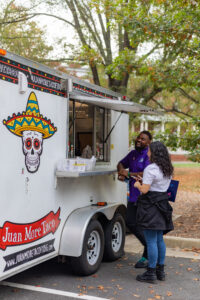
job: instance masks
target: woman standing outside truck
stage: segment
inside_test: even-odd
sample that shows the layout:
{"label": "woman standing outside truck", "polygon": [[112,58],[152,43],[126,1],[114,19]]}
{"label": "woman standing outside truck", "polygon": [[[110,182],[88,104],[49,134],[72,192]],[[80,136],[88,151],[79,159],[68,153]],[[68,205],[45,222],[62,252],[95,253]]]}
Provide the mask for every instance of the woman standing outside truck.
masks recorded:
{"label": "woman standing outside truck", "polygon": [[149,146],[148,154],[150,161],[150,165],[145,168],[143,175],[142,185],[138,180],[134,185],[142,194],[138,198],[137,221],[138,225],[143,231],[147,245],[148,263],[147,271],[142,274],[137,276],[136,280],[155,284],[157,279],[161,280],[165,280],[164,264],[165,260],[166,248],[163,238],[163,234],[173,230],[172,213],[172,208],[168,201],[168,197],[167,190],[170,184],[173,172],[173,168],[169,154],[167,149],[163,143],[157,141],[151,143]]}

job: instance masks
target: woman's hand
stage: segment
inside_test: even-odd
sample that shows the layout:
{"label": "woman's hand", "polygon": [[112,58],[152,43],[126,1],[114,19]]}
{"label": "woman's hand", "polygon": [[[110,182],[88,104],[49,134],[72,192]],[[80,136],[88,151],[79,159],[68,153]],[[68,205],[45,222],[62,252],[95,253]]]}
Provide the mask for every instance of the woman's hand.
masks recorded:
{"label": "woman's hand", "polygon": [[150,186],[152,185],[148,184],[143,184],[141,185],[139,181],[137,181],[134,183],[134,187],[138,189],[142,194],[146,194],[150,189]]}
{"label": "woman's hand", "polygon": [[142,179],[143,179],[140,175],[136,175],[136,181],[138,181],[141,185],[142,183]]}
{"label": "woman's hand", "polygon": [[137,181],[134,183],[134,187],[140,189],[138,188],[142,186],[141,185],[139,181]]}

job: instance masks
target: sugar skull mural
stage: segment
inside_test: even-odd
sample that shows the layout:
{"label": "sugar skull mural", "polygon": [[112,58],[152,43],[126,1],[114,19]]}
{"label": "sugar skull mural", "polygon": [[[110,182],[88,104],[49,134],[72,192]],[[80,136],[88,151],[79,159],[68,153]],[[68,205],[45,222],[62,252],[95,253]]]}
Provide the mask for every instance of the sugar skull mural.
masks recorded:
{"label": "sugar skull mural", "polygon": [[55,133],[57,129],[51,121],[44,117],[40,114],[38,102],[37,98],[34,92],[30,93],[27,103],[26,111],[18,114],[13,114],[12,117],[8,117],[8,119],[3,121],[3,123],[7,128],[11,132],[16,135],[22,137],[22,146],[23,152],[25,156],[25,164],[27,169],[29,173],[34,173],[38,170],[40,163],[40,157],[42,153],[43,149],[43,139],[46,139],[50,137]]}
{"label": "sugar skull mural", "polygon": [[43,138],[41,133],[40,132],[32,131],[24,131],[23,134],[22,138],[23,146],[23,152],[25,156],[25,163],[29,172],[36,172],[39,166],[40,162],[40,155],[42,154],[42,150]]}

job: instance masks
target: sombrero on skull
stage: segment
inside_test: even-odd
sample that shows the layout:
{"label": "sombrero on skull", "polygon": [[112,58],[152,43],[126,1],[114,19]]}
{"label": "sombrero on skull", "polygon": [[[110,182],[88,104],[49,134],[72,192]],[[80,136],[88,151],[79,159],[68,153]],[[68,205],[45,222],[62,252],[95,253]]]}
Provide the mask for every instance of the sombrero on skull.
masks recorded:
{"label": "sombrero on skull", "polygon": [[12,117],[8,117],[8,119],[7,120],[3,120],[3,123],[7,128],[10,131],[14,134],[18,136],[22,136],[24,130],[25,131],[36,131],[42,133],[44,139],[51,137],[57,130],[57,129],[51,121],[46,118],[45,118],[40,114],[38,102],[37,98],[34,92],[31,92],[28,99],[26,109],[26,111],[17,114],[13,113]]}

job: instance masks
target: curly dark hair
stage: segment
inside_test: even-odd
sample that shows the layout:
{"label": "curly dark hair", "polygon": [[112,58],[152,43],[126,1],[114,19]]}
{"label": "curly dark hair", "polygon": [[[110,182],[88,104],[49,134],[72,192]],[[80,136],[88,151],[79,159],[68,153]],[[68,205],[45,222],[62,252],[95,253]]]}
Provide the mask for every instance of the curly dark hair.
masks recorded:
{"label": "curly dark hair", "polygon": [[163,143],[159,141],[154,141],[156,142],[153,142],[149,145],[151,153],[150,161],[153,163],[157,164],[163,173],[165,177],[169,177],[173,175],[173,173],[174,169],[172,165],[170,156],[168,151],[166,147]]}

